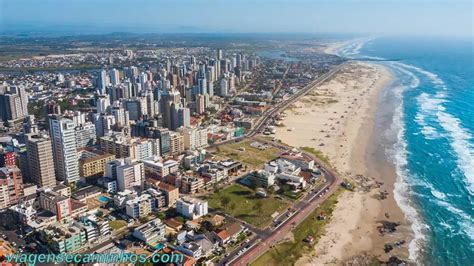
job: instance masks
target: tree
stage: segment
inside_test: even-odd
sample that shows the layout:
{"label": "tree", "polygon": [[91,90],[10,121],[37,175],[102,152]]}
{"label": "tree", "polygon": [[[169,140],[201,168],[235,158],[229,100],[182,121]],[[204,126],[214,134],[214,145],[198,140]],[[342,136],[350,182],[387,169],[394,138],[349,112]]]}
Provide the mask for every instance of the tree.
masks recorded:
{"label": "tree", "polygon": [[230,198],[227,196],[223,196],[220,198],[220,202],[223,208],[226,209],[228,206],[230,202]]}
{"label": "tree", "polygon": [[267,190],[269,194],[273,195],[275,193],[275,189],[274,186],[270,186]]}
{"label": "tree", "polygon": [[229,210],[232,211],[234,210],[236,206],[235,202],[231,202],[229,206]]}
{"label": "tree", "polygon": [[157,215],[159,219],[164,220],[166,219],[166,214],[163,212],[161,212]]}

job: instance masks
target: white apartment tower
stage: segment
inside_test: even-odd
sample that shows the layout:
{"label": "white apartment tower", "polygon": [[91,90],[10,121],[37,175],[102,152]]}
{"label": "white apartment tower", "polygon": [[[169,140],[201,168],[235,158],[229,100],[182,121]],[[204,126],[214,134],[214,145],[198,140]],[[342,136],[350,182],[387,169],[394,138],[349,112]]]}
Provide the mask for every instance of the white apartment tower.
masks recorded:
{"label": "white apartment tower", "polygon": [[57,178],[68,183],[72,183],[79,180],[79,170],[76,144],[75,129],[75,125],[72,120],[56,116],[50,116],[50,134],[52,141],[54,159],[56,175]]}

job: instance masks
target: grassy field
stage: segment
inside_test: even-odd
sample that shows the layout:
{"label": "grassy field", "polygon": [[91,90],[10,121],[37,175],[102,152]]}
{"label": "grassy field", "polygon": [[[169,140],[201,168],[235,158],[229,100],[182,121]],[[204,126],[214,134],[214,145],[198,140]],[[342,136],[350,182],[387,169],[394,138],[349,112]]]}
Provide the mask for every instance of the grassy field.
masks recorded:
{"label": "grassy field", "polygon": [[[250,146],[251,143],[255,141],[252,140],[244,140],[240,142],[219,146],[216,150],[218,156],[228,157],[242,162],[249,167],[256,169],[256,168],[260,168],[268,161],[277,158],[280,150],[274,147],[269,146],[264,149],[260,149]],[[246,150],[238,150],[243,148]]]}
{"label": "grassy field", "polygon": [[113,220],[115,221],[110,221],[109,224],[113,231],[115,231],[126,226],[127,226],[127,222],[123,220]]}
{"label": "grassy field", "polygon": [[311,153],[322,161],[329,165],[331,165],[330,162],[329,157],[321,152],[322,151],[309,147],[301,147],[302,150],[306,152]]}
{"label": "grassy field", "polygon": [[[248,188],[238,184],[235,184],[208,197],[209,206],[213,208],[229,214],[237,218],[245,221],[258,227],[264,227],[272,221],[271,215],[276,211],[280,212],[285,210],[288,205],[287,201],[277,199],[271,196],[267,198],[260,198],[256,197],[254,191]],[[225,202],[227,198],[228,203]]]}
{"label": "grassy field", "polygon": [[[253,266],[272,265],[294,265],[296,261],[306,253],[311,251],[319,239],[324,233],[324,227],[328,222],[337,202],[337,198],[344,190],[343,188],[339,188],[335,193],[322,203],[322,205],[314,211],[300,224],[293,230],[294,240],[295,241],[282,243],[269,250],[252,264]],[[318,220],[317,217],[322,211],[327,215],[328,219],[324,220]],[[310,244],[303,241],[307,236],[311,236],[316,240]]]}

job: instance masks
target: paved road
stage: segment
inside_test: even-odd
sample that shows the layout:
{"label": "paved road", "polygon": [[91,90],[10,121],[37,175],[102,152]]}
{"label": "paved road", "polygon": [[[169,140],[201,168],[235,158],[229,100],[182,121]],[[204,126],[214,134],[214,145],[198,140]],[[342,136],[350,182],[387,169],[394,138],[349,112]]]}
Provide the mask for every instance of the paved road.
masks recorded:
{"label": "paved road", "polygon": [[309,216],[321,203],[334,193],[340,183],[338,179],[331,183],[324,185],[324,190],[310,193],[304,200],[298,203],[300,206],[300,210],[283,223],[276,227],[269,236],[261,240],[259,244],[254,246],[247,250],[242,255],[228,259],[227,264],[232,265],[248,265],[266,252],[270,248],[280,243],[288,233]]}

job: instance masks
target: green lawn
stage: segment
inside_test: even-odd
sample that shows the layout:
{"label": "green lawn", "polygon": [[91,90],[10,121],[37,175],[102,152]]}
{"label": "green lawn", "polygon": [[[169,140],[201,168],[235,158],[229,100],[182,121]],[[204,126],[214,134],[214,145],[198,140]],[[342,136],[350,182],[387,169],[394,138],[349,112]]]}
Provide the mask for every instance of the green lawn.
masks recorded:
{"label": "green lawn", "polygon": [[322,151],[309,147],[301,147],[302,150],[306,152],[311,153],[322,161],[329,165],[331,165],[330,162],[329,157],[321,152]]}
{"label": "green lawn", "polygon": [[[337,198],[345,189],[339,188],[335,193],[322,203],[322,205],[314,211],[300,224],[293,230],[294,240],[295,241],[282,243],[269,250],[255,261],[251,264],[255,266],[268,265],[294,265],[296,261],[306,253],[311,251],[318,240],[319,240],[320,236],[324,234],[324,227],[328,222],[337,202]],[[322,211],[329,217],[325,220],[318,220],[317,217]],[[312,236],[316,240],[310,244],[303,241],[307,236]]]}
{"label": "green lawn", "polygon": [[110,221],[109,224],[113,231],[115,231],[126,226],[127,226],[127,222],[123,220],[113,220],[115,221]]}
{"label": "green lawn", "polygon": [[[244,140],[237,143],[228,144],[220,146],[216,149],[217,155],[228,157],[238,161],[242,162],[248,166],[254,168],[261,168],[266,162],[274,159],[278,157],[280,150],[274,147],[269,146],[265,149],[262,150],[249,145],[255,140]],[[239,150],[239,148],[244,148],[246,151]]]}
{"label": "green lawn", "polygon": [[[255,196],[255,192],[248,188],[238,184],[235,184],[212,195],[207,199],[210,207],[221,211],[231,215],[237,218],[245,221],[258,227],[263,227],[269,224],[272,220],[271,215],[276,211],[280,212],[285,210],[289,206],[286,201],[277,199],[271,196],[267,198],[259,198]],[[223,206],[222,198],[227,198],[228,202],[227,206]]]}

